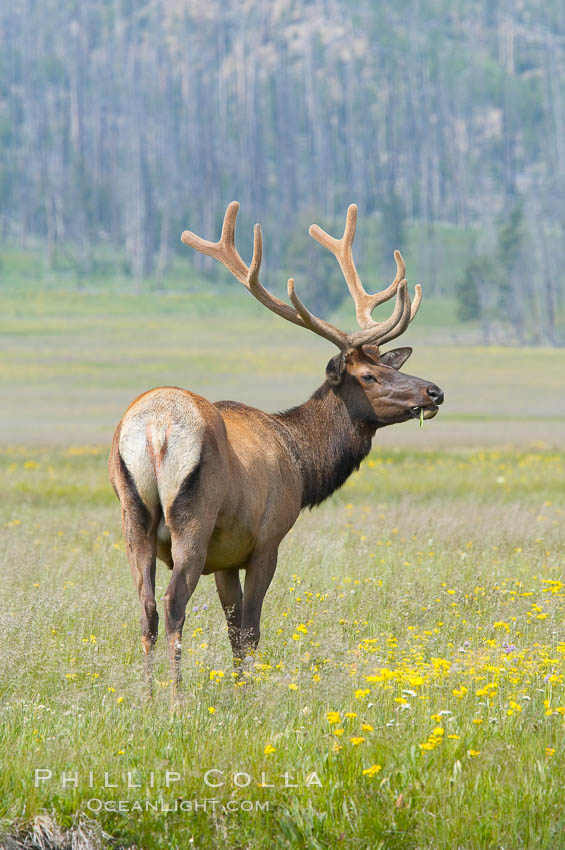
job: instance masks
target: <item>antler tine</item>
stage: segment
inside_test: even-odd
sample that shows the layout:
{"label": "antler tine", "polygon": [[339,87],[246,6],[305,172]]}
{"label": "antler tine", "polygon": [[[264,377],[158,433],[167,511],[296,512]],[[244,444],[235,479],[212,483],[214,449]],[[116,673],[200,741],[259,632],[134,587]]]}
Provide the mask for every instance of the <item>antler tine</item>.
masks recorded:
{"label": "antler tine", "polygon": [[371,313],[374,308],[387,300],[394,295],[399,284],[405,278],[406,266],[400,251],[396,250],[394,252],[394,257],[396,264],[396,272],[395,277],[392,283],[382,291],[377,293],[370,297],[371,304],[370,309]]}
{"label": "antler tine", "polygon": [[395,307],[393,312],[388,319],[378,323],[374,323],[370,328],[363,329],[349,335],[349,339],[352,346],[356,347],[367,344],[379,344],[393,332],[398,336],[403,331],[400,331],[396,334],[397,329],[405,322],[408,324],[410,313],[410,300],[407,290],[407,283],[405,279],[399,282],[396,294]]}
{"label": "antler tine", "polygon": [[269,309],[284,318],[292,322],[301,326],[305,326],[300,316],[286,304],[266,290],[259,281],[259,275],[262,259],[262,233],[260,224],[256,223],[254,227],[254,242],[252,259],[246,275],[245,285],[257,300]]}
{"label": "antler tine", "polygon": [[422,287],[418,284],[415,285],[415,294],[413,302],[410,305],[410,298],[407,296],[407,304],[411,309],[407,309],[397,326],[379,339],[379,345],[386,343],[400,336],[406,329],[416,314],[420,305],[422,297]]}
{"label": "antler tine", "polygon": [[419,284],[415,284],[415,294],[414,299],[411,305],[410,323],[413,320],[420,306],[422,298],[422,286]]}
{"label": "antler tine", "polygon": [[239,254],[235,245],[235,233],[237,216],[239,209],[239,202],[233,201],[228,205],[224,218],[220,239],[216,242],[208,241],[188,230],[184,231],[181,236],[181,242],[219,261],[242,283],[247,287],[247,279],[248,269]]}
{"label": "antler tine", "polygon": [[240,206],[237,201],[233,201],[228,206],[224,218],[219,244],[223,253],[225,258],[223,262],[236,278],[246,286],[248,268],[240,256],[235,244],[235,234],[238,211]]}

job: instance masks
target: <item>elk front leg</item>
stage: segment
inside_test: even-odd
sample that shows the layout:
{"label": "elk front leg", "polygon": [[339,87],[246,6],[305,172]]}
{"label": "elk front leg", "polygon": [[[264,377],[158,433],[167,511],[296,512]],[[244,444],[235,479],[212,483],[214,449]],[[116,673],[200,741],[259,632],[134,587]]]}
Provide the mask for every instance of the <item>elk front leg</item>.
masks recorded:
{"label": "elk front leg", "polygon": [[273,549],[253,552],[247,563],[243,597],[243,606],[241,630],[241,642],[242,656],[245,662],[249,664],[257,647],[260,636],[260,620],[263,601],[275,571],[277,561],[278,547]]}
{"label": "elk front leg", "polygon": [[215,581],[228,626],[228,634],[232,648],[234,665],[236,670],[240,664],[242,656],[241,649],[242,598],[242,592],[238,568],[220,570],[215,573]]}

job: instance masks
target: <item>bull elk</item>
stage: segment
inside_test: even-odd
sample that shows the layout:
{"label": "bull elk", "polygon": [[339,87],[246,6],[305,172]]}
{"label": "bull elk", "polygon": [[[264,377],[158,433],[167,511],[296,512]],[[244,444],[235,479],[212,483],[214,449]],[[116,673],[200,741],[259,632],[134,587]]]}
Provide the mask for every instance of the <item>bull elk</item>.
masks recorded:
{"label": "bull elk", "polygon": [[[151,693],[153,649],[157,638],[158,618],[155,596],[156,557],[173,570],[163,601],[174,698],[180,682],[181,641],[186,607],[201,575],[213,573],[225,615],[235,663],[251,657],[259,642],[261,607],[275,570],[279,545],[304,508],[318,505],[340,487],[368,454],[376,429],[415,418],[435,416],[444,396],[437,384],[399,372],[413,349],[405,347],[381,353],[379,346],[399,336],[413,318],[421,301],[421,287],[417,286],[413,303],[408,295],[404,260],[396,250],[396,279],[382,291],[368,295],[358,275],[352,253],[358,207],[349,205],[343,237],[336,239],[314,224],[309,234],[336,257],[355,305],[359,330],[348,334],[311,313],[297,296],[293,278],[287,282],[292,307],[267,291],[258,280],[262,256],[262,228],[255,224],[253,256],[249,267],[242,261],[234,242],[238,202],[227,207],[219,242],[209,242],[186,230],[181,242],[219,260],[260,303],[279,316],[326,339],[340,350],[326,365],[325,381],[305,403],[283,413],[269,414],[235,401],[210,402],[195,393],[175,387],[159,387],[142,394],[128,407],[115,432],[109,462],[110,479],[121,505],[128,560],[139,597],[146,684]],[[394,310],[388,319],[376,323],[371,316],[374,308],[395,296]],[[240,570],[246,571],[242,593]]]}

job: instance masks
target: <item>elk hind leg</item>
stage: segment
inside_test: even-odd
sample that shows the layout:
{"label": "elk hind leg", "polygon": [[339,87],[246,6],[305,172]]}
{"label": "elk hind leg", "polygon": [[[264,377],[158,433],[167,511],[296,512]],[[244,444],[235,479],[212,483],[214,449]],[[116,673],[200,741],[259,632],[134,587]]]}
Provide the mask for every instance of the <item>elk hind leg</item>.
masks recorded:
{"label": "elk hind leg", "polygon": [[215,524],[219,505],[206,503],[201,486],[200,470],[198,466],[185,479],[172,503],[166,512],[166,521],[171,533],[171,549],[173,568],[169,584],[163,598],[166,629],[172,680],[172,701],[177,702],[181,681],[181,659],[182,633],[185,620],[187,603],[195,589],[205,565],[209,541]]}
{"label": "elk hind leg", "polygon": [[166,591],[163,598],[165,622],[172,682],[172,702],[178,701],[181,682],[181,668],[182,634],[185,621],[187,604],[195,589],[204,567],[209,536],[202,537],[196,529],[187,527],[181,537],[173,534],[172,545],[173,571]]}
{"label": "elk hind leg", "polygon": [[158,616],[155,595],[156,549],[156,522],[151,518],[149,511],[141,512],[136,505],[125,505],[122,514],[128,561],[139,599],[141,610],[140,622],[142,646],[144,657],[144,676],[146,693],[149,698],[152,694],[153,665],[154,649],[158,633]]}

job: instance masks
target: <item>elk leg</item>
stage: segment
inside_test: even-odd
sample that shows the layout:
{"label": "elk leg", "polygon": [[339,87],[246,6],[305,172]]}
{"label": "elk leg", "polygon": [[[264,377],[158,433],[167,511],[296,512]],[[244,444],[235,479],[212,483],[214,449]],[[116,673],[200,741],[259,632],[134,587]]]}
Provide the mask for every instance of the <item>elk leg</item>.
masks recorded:
{"label": "elk leg", "polygon": [[238,568],[220,570],[215,573],[215,581],[228,626],[228,634],[232,648],[234,665],[237,668],[241,662],[241,635],[242,609],[242,592]]}
{"label": "elk leg", "polygon": [[244,587],[241,635],[241,643],[243,660],[248,663],[256,649],[260,638],[260,620],[263,601],[275,571],[278,552],[278,548],[253,553],[247,561]]}
{"label": "elk leg", "polygon": [[144,527],[140,527],[126,509],[123,513],[123,523],[126,540],[128,562],[137,591],[141,608],[140,622],[144,657],[144,675],[146,695],[150,698],[152,694],[153,664],[154,648],[158,632],[158,616],[155,595],[156,549],[155,530],[152,526],[149,531]]}
{"label": "elk leg", "polygon": [[173,571],[169,584],[163,598],[166,630],[172,681],[172,702],[178,701],[181,678],[181,661],[182,633],[185,620],[187,603],[195,589],[204,568],[209,535],[203,540],[192,535],[189,530],[185,530],[181,538],[173,537],[172,543]]}
{"label": "elk leg", "polygon": [[[185,478],[172,502],[164,511],[165,519],[171,535],[171,550],[173,569],[170,581],[163,598],[172,682],[172,700],[177,703],[181,677],[181,643],[187,603],[194,591],[205,566],[209,541],[215,526],[219,508],[225,495],[225,486],[219,486],[215,477],[222,474],[223,467],[216,456],[218,451],[210,449],[208,456],[204,447],[200,462]],[[205,473],[207,466],[214,470],[215,474],[208,488]]]}

